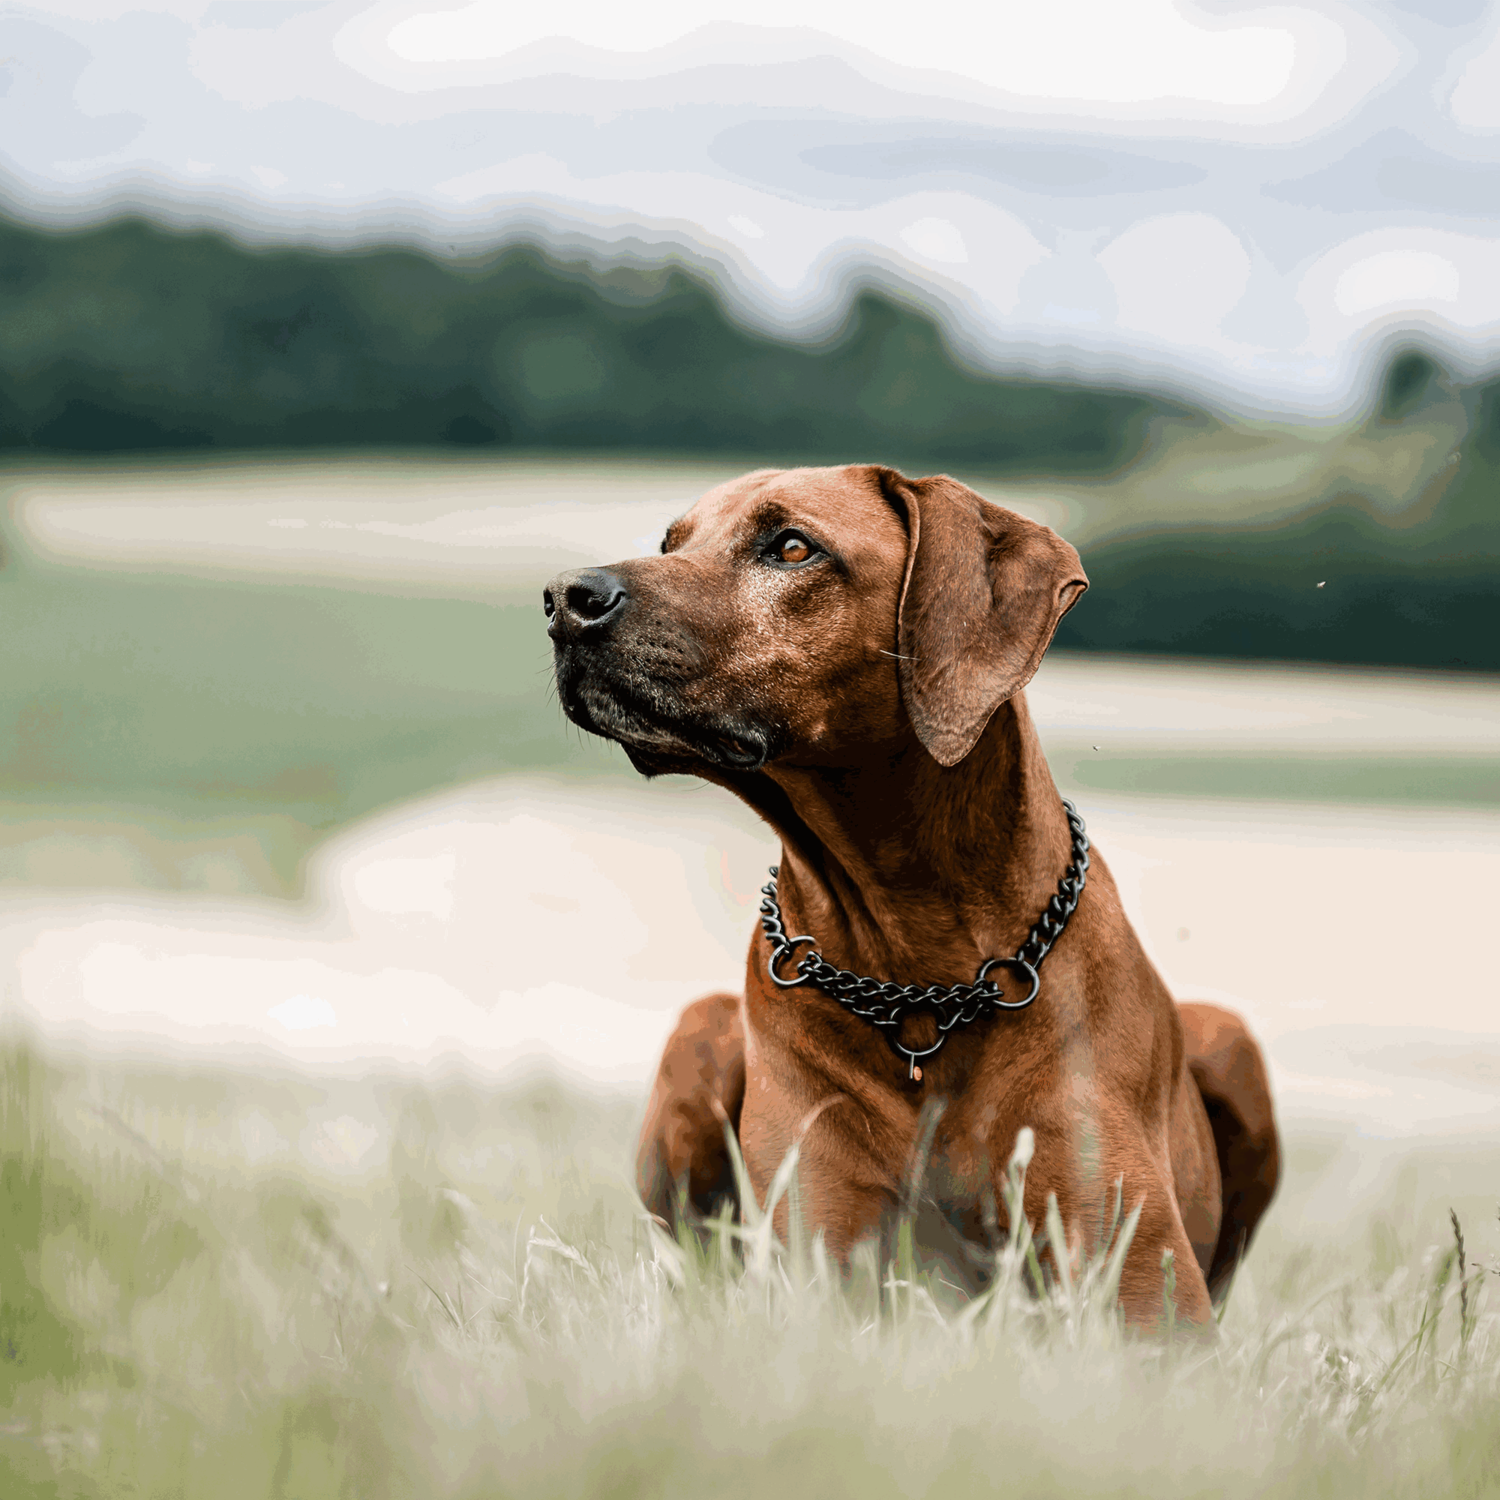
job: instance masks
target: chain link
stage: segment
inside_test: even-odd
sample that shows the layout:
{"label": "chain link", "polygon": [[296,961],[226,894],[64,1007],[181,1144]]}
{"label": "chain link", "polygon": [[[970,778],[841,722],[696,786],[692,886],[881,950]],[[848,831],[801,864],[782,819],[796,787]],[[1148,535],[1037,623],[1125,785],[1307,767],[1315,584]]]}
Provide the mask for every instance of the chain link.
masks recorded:
{"label": "chain link", "polygon": [[[953,1030],[997,1011],[1025,1009],[1040,990],[1039,966],[1056,942],[1076,908],[1086,882],[1090,846],[1083,821],[1070,801],[1062,798],[1071,834],[1072,860],[1039,919],[1013,957],[986,960],[972,983],[947,986],[894,983],[856,974],[830,964],[814,947],[796,964],[795,977],[784,980],[776,970],[783,957],[799,946],[816,942],[811,936],[788,937],[777,898],[778,865],[770,868],[771,880],[763,887],[759,918],[770,947],[769,976],[780,987],[815,986],[860,1018],[880,1029],[895,1052],[909,1061],[910,1077],[919,1078],[918,1060],[936,1054]],[[900,1026],[908,1016],[924,1013],[933,1016],[939,1029],[936,1041],[925,1049],[906,1048],[899,1040]],[[1023,999],[1006,1001],[1003,990],[987,974],[996,967],[1008,969],[1030,984],[1030,991]]]}

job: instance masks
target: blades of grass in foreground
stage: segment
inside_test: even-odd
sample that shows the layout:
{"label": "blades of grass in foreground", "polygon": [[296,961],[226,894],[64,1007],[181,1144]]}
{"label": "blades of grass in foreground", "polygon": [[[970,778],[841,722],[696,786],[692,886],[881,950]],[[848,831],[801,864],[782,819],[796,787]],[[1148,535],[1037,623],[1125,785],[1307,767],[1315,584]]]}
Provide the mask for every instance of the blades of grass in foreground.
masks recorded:
{"label": "blades of grass in foreground", "polygon": [[[995,1183],[1006,1220],[985,1293],[963,1307],[946,1302],[915,1238],[886,1264],[867,1242],[841,1266],[813,1234],[804,1257],[765,1226],[791,1209],[799,1158],[771,1175],[764,1209],[747,1191],[743,1221],[720,1215],[680,1244],[638,1219],[617,1161],[629,1114],[586,1117],[581,1098],[534,1110],[502,1095],[494,1116],[507,1153],[478,1174],[442,1139],[414,1138],[404,1157],[357,1180],[282,1160],[262,1179],[249,1161],[224,1165],[235,1117],[196,1084],[197,1138],[169,1118],[177,1078],[139,1109],[121,1084],[104,1096],[161,1161],[118,1149],[121,1133],[82,1106],[93,1080],[36,1063],[30,1078],[0,1062],[0,1335],[0,1494],[165,1494],[233,1500],[278,1494],[467,1500],[623,1491],[741,1496],[848,1489],[872,1500],[924,1494],[963,1500],[1004,1488],[1040,1497],[1099,1494],[1401,1500],[1413,1493],[1477,1499],[1493,1493],[1500,1320],[1440,1257],[1456,1248],[1445,1204],[1424,1203],[1424,1231],[1300,1235],[1290,1211],[1252,1250],[1215,1348],[1181,1344],[1173,1360],[1120,1325],[1118,1283],[1141,1210],[1116,1196],[1092,1249],[1070,1247],[1055,1209],[1028,1223],[1023,1203],[1032,1142],[1023,1137]],[[1482,1264],[1500,1245],[1488,1223],[1464,1234],[1464,1255]],[[235,1081],[267,1121],[278,1105],[253,1079]],[[162,1164],[199,1199],[167,1186]]]}
{"label": "blades of grass in foreground", "polygon": [[1048,1192],[1045,1213],[1045,1222],[1053,1267],[1062,1299],[1070,1308],[1074,1301],[1074,1288],[1071,1263],[1072,1255],[1061,1217],[1055,1193]]}

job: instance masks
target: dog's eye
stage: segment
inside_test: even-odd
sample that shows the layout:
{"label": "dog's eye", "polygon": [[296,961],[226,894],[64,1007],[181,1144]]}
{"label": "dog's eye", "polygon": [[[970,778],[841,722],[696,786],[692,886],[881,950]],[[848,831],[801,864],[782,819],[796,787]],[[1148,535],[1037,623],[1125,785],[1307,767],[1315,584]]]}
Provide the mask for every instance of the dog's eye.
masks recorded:
{"label": "dog's eye", "polygon": [[769,556],[776,562],[787,565],[796,565],[807,561],[815,555],[818,549],[808,538],[799,532],[790,530],[781,533],[773,540],[768,549]]}

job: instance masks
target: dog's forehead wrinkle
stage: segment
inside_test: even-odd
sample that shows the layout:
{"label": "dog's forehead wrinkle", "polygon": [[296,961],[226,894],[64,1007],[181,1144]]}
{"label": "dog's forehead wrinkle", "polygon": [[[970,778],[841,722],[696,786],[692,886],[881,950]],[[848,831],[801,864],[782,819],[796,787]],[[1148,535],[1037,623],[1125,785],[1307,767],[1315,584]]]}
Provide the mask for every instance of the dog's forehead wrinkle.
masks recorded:
{"label": "dog's forehead wrinkle", "polygon": [[691,539],[700,548],[727,553],[757,535],[758,525],[753,498],[721,490],[710,492],[699,500],[684,519],[692,523]]}
{"label": "dog's forehead wrinkle", "polygon": [[807,508],[787,504],[779,495],[761,499],[748,510],[742,530],[747,535],[760,536],[788,527],[816,525],[815,521],[805,513]]}

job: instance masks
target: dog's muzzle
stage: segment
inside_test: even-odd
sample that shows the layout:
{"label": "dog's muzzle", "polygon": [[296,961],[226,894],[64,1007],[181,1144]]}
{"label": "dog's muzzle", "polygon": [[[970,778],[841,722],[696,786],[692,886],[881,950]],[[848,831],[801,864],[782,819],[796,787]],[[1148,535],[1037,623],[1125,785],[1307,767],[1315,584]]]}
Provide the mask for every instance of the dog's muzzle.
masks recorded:
{"label": "dog's muzzle", "polygon": [[626,571],[595,567],[560,573],[543,590],[543,605],[554,650],[559,698],[566,713],[580,727],[622,744],[638,769],[649,775],[665,770],[692,770],[703,764],[730,772],[753,773],[763,768],[775,748],[775,732],[739,708],[709,707],[694,701],[707,673],[700,645],[650,599],[632,596]]}

